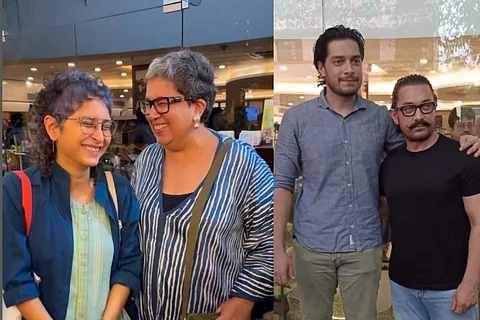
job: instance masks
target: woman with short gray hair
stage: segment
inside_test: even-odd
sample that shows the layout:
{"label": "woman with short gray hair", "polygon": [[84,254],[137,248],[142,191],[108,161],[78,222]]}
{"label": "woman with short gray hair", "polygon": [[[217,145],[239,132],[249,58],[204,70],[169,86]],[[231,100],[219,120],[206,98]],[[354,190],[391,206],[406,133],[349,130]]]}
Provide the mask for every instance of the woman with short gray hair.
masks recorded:
{"label": "woman with short gray hair", "polygon": [[140,203],[141,211],[140,223],[141,247],[144,255],[143,272],[143,287],[140,301],[141,319],[177,319],[196,314],[211,314],[221,320],[234,319],[248,320],[252,318],[252,308],[256,303],[273,301],[273,177],[269,168],[252,147],[242,141],[235,141],[204,126],[215,102],[216,90],[212,65],[202,54],[188,50],[180,50],[155,59],[150,65],[146,76],[147,84],[146,99],[139,102],[138,106],[146,115],[158,143],[148,146],[137,159],[132,178],[132,183]]}

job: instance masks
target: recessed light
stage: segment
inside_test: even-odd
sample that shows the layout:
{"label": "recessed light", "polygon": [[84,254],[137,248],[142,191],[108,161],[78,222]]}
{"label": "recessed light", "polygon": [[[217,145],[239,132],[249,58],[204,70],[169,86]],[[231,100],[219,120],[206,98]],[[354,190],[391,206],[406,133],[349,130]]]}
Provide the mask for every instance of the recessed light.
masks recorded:
{"label": "recessed light", "polygon": [[299,96],[300,99],[305,99],[305,96]]}
{"label": "recessed light", "polygon": [[122,90],[126,93],[128,92],[128,89],[126,89]]}
{"label": "recessed light", "polygon": [[33,77],[29,77],[27,78],[29,81],[33,81],[35,79]]}
{"label": "recessed light", "polygon": [[286,71],[289,69],[285,66],[281,66],[278,68],[282,71]]}
{"label": "recessed light", "polygon": [[220,70],[221,69],[225,69],[227,67],[224,65],[219,65]]}
{"label": "recessed light", "polygon": [[71,62],[67,64],[69,65],[67,66],[71,67],[75,67],[75,63]]}
{"label": "recessed light", "polygon": [[116,60],[116,65],[121,65],[124,63],[122,61],[118,60],[117,62]]}
{"label": "recessed light", "polygon": [[100,72],[101,70],[101,68],[97,67],[96,69],[95,67],[95,72]]}
{"label": "recessed light", "polygon": [[288,105],[291,106],[294,104],[291,102],[289,102]]}
{"label": "recessed light", "polygon": [[32,72],[36,72],[38,69],[34,67],[33,67],[30,69]]}
{"label": "recessed light", "polygon": [[428,60],[426,59],[421,59],[420,62],[422,64],[427,64],[428,62]]}
{"label": "recessed light", "polygon": [[124,98],[125,96],[124,95],[120,95],[120,98]]}
{"label": "recessed light", "polygon": [[434,70],[429,71],[430,74],[434,74],[437,72]]}
{"label": "recessed light", "polygon": [[128,74],[124,72],[120,74],[122,75],[120,76],[126,77],[127,75]]}
{"label": "recessed light", "polygon": [[312,78],[314,77],[310,76],[305,77],[309,80],[314,79]]}

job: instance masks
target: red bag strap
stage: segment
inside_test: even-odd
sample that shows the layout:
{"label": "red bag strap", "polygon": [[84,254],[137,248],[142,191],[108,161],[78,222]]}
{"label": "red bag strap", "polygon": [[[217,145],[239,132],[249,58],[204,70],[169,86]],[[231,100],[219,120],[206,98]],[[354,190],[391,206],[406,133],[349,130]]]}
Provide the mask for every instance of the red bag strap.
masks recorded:
{"label": "red bag strap", "polygon": [[12,171],[21,179],[22,191],[22,205],[24,209],[24,215],[26,230],[26,236],[28,237],[30,230],[31,223],[32,217],[32,192],[31,183],[29,177],[22,171]]}

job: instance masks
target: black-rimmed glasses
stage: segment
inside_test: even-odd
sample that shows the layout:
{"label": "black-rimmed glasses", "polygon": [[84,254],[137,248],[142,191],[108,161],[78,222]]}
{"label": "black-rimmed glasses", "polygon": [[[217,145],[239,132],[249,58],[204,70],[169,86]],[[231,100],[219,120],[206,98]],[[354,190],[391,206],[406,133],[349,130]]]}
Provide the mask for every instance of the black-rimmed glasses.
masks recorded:
{"label": "black-rimmed glasses", "polygon": [[437,103],[433,101],[428,101],[418,105],[410,104],[397,107],[396,109],[401,111],[404,116],[407,117],[411,117],[415,115],[417,109],[420,109],[421,113],[424,114],[429,114],[433,112],[437,106]]}
{"label": "black-rimmed glasses", "polygon": [[101,124],[102,133],[106,137],[111,137],[116,131],[117,127],[117,123],[112,120],[106,120],[100,121],[93,117],[83,116],[85,117],[73,118],[67,118],[64,120],[75,120],[79,121],[82,132],[87,135],[90,135],[94,133],[98,125]]}
{"label": "black-rimmed glasses", "polygon": [[158,114],[165,114],[169,112],[170,106],[171,104],[178,103],[184,101],[194,101],[190,98],[186,98],[181,96],[176,96],[172,97],[159,97],[153,100],[145,99],[138,101],[138,106],[141,110],[144,115],[149,115],[152,105],[155,110]]}

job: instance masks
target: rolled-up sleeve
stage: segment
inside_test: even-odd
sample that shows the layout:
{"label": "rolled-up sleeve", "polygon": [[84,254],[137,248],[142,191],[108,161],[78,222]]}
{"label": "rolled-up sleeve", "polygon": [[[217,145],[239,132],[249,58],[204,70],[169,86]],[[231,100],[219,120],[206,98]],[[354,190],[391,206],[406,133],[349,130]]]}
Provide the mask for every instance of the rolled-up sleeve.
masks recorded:
{"label": "rolled-up sleeve", "polygon": [[[136,296],[140,290],[141,279],[142,257],[139,242],[139,205],[132,188],[127,180],[123,178],[116,180],[117,190],[122,190],[121,192],[125,194],[119,205],[121,219],[123,223],[121,245],[117,267],[111,279],[111,284],[119,283],[132,289],[132,295]],[[121,185],[120,189],[117,185]]]}
{"label": "rolled-up sleeve", "polygon": [[245,220],[245,230],[246,228],[244,243],[245,258],[243,268],[231,291],[231,296],[244,298],[255,301],[270,301],[273,296],[273,184],[273,176],[267,164],[259,157],[249,186],[249,196],[244,208]]}
{"label": "rolled-up sleeve", "polygon": [[274,171],[274,184],[275,188],[282,188],[294,192],[295,181],[298,177],[300,172],[300,151],[298,139],[298,126],[291,109],[284,115],[280,126],[279,133],[275,148]]}
{"label": "rolled-up sleeve", "polygon": [[39,291],[33,277],[30,253],[28,248],[25,225],[24,211],[22,205],[22,192],[20,179],[13,173],[9,173],[2,178],[3,193],[2,205],[3,225],[2,229],[3,245],[3,261],[2,265],[3,273],[3,285],[5,306],[9,307],[39,297]]}

